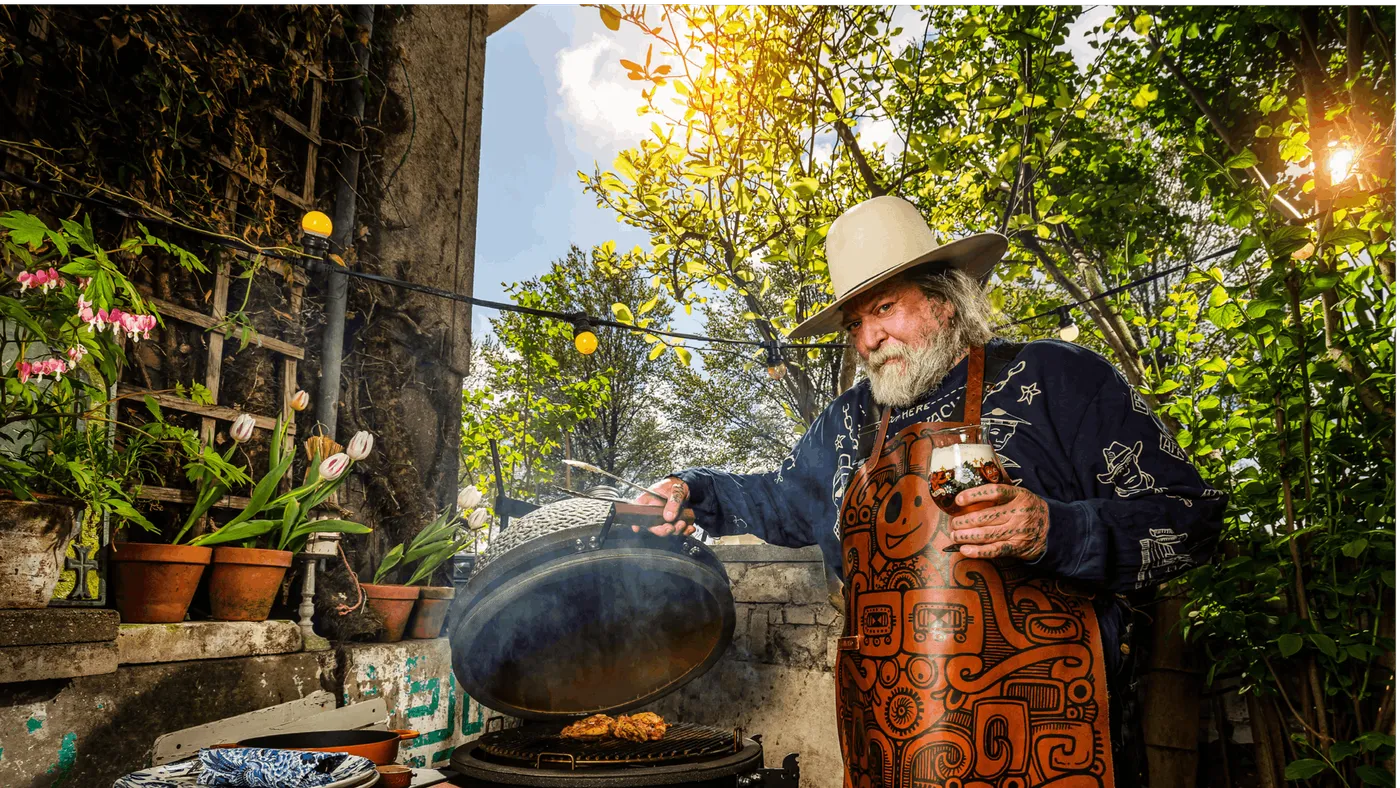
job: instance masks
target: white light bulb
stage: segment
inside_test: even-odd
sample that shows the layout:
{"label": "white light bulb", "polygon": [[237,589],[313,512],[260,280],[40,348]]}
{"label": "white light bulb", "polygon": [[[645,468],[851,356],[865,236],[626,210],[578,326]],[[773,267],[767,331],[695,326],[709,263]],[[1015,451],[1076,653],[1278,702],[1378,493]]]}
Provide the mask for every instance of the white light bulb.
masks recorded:
{"label": "white light bulb", "polygon": [[1080,330],[1077,324],[1071,323],[1059,329],[1059,336],[1063,341],[1070,342],[1074,342],[1080,335]]}

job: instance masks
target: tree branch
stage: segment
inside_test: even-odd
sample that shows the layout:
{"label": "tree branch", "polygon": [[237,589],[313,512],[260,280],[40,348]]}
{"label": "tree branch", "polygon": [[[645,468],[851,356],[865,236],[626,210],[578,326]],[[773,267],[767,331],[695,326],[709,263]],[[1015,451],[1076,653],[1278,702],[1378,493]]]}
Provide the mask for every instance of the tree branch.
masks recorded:
{"label": "tree branch", "polygon": [[[1173,57],[1166,52],[1160,40],[1154,38],[1154,48],[1161,56],[1161,60],[1178,83],[1187,93],[1220,139],[1233,154],[1238,154],[1242,149],[1241,145],[1235,141],[1220,115],[1212,108],[1206,97],[1191,81]],[[1302,213],[1280,194],[1273,194],[1273,200],[1282,206],[1293,219],[1302,219]],[[1266,192],[1272,190],[1272,184],[1256,164],[1248,169]]]}

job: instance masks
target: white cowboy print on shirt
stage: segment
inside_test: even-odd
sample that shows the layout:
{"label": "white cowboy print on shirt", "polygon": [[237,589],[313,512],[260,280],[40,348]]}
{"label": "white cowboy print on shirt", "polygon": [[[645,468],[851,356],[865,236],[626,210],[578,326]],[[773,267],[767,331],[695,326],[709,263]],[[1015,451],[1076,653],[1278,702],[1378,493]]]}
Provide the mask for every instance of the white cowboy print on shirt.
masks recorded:
{"label": "white cowboy print on shirt", "polygon": [[1096,478],[1100,483],[1113,485],[1119,497],[1130,497],[1137,493],[1154,491],[1155,479],[1152,475],[1141,470],[1139,460],[1143,446],[1142,441],[1137,441],[1131,448],[1114,440],[1111,446],[1102,450],[1107,469],[1106,473],[1098,474]]}
{"label": "white cowboy print on shirt", "polygon": [[1153,570],[1163,569],[1191,563],[1190,555],[1177,554],[1174,545],[1184,543],[1188,536],[1183,533],[1177,533],[1169,529],[1149,529],[1149,538],[1140,540],[1141,554],[1141,564],[1137,577],[1139,587],[1149,580]]}

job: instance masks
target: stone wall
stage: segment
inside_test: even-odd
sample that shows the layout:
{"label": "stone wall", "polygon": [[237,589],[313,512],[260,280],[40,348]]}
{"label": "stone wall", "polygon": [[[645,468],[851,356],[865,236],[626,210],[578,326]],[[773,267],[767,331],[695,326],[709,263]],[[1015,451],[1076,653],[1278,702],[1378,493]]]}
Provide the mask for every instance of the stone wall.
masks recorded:
{"label": "stone wall", "polygon": [[799,752],[803,788],[838,788],[842,783],[842,763],[836,733],[835,689],[832,671],[842,618],[829,601],[821,555],[815,547],[796,550],[766,545],[715,545],[714,549],[729,573],[736,604],[736,631],[730,650],[712,670],[650,708],[668,718],[762,734],[767,765],[776,768],[787,753]]}
{"label": "stone wall", "polygon": [[450,670],[450,649],[445,639],[385,644],[353,644],[333,651],[125,666],[105,675],[0,685],[0,786],[7,788],[52,788],[59,786],[106,788],[120,776],[148,765],[155,740],[161,735],[298,699],[322,688],[338,696],[342,705],[382,696],[391,712],[390,727],[417,730],[420,736],[400,744],[400,762],[415,766],[445,766],[452,748],[474,738],[482,730],[487,712],[458,689]]}

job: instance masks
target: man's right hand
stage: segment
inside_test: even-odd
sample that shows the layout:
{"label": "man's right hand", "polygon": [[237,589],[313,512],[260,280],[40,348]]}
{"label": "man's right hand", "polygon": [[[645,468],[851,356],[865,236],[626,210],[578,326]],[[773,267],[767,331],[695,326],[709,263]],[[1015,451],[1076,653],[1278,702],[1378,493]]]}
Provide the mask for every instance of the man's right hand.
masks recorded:
{"label": "man's right hand", "polygon": [[[666,523],[647,529],[653,534],[660,536],[687,536],[693,534],[696,529],[693,523],[688,523],[679,519],[679,513],[684,509],[689,497],[689,489],[685,482],[677,477],[667,477],[650,488],[650,493],[640,495],[634,502],[648,505],[665,504],[663,515]],[[641,531],[641,526],[633,526],[632,531],[637,532]]]}

